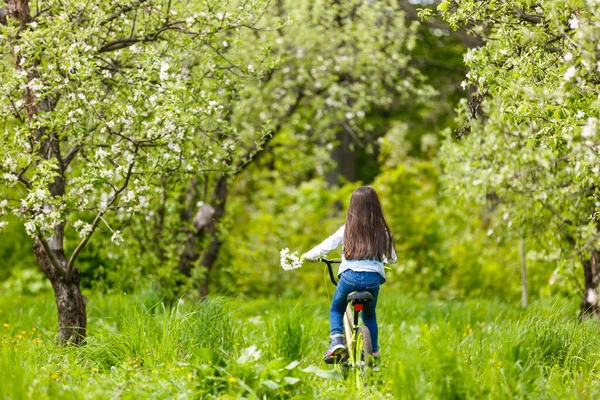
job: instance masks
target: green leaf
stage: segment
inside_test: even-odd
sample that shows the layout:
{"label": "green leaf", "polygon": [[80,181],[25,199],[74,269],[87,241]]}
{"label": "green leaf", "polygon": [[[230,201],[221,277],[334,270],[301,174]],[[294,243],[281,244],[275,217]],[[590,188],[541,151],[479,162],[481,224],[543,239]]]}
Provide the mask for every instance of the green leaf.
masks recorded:
{"label": "green leaf", "polygon": [[314,365],[311,365],[299,371],[303,372],[313,374],[322,378],[336,380],[340,380],[342,379],[342,375],[338,371],[331,369],[333,370],[324,370]]}
{"label": "green leaf", "polygon": [[283,378],[286,383],[290,385],[293,385],[301,381],[301,379],[300,378],[292,377],[285,377]]}
{"label": "green leaf", "polygon": [[288,364],[284,369],[291,370],[297,367],[300,363],[299,361],[292,361],[292,362]]}
{"label": "green leaf", "polygon": [[280,385],[274,381],[270,380],[264,380],[266,381],[262,381],[261,384],[272,390],[276,390],[280,388]]}

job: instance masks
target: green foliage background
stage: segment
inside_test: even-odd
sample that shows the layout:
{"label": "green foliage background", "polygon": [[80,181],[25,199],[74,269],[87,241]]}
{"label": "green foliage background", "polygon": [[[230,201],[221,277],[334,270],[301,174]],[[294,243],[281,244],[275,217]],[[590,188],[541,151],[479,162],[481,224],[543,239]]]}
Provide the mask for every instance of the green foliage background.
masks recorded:
{"label": "green foliage background", "polygon": [[[362,124],[368,135],[350,145],[355,160],[357,181],[332,184],[330,176],[335,165],[327,156],[341,142],[328,144],[310,143],[297,131],[304,121],[298,120],[279,131],[268,149],[246,172],[235,179],[227,207],[227,215],[220,227],[224,243],[211,278],[211,290],[218,293],[266,297],[296,296],[307,291],[323,293],[321,267],[312,264],[292,274],[283,272],[279,267],[278,252],[285,247],[304,252],[333,232],[344,221],[344,211],[353,188],[361,184],[372,184],[379,192],[390,225],[395,235],[400,262],[390,268],[388,286],[403,292],[444,298],[465,297],[497,297],[514,302],[520,295],[518,239],[504,223],[502,210],[490,208],[482,192],[457,193],[454,189],[456,182],[448,178],[454,166],[438,156],[441,143],[448,153],[454,144],[448,132],[458,127],[462,120],[453,110],[470,94],[462,89],[460,84],[468,70],[463,63],[463,55],[469,50],[450,30],[429,26],[424,22],[416,28],[408,68],[419,72],[412,101],[399,103],[389,109],[373,106]],[[177,278],[172,266],[176,263],[182,237],[176,220],[166,227],[165,258],[161,259],[152,248],[145,248],[133,238],[145,229],[143,216],[126,233],[129,245],[118,247],[110,242],[111,231],[102,226],[82,254],[78,267],[82,273],[84,287],[103,292],[129,292],[151,288],[172,299],[182,294],[172,287]],[[31,252],[31,241],[16,221],[9,218],[9,227],[1,233],[0,252],[3,265],[0,274],[4,290],[14,292],[43,290],[44,285]],[[575,268],[547,262],[548,253],[535,238],[527,239],[530,292],[533,296],[555,292],[565,294],[574,293]],[[260,127],[261,121],[249,119],[248,109],[240,108],[244,126]],[[308,104],[296,114],[310,118],[317,102]],[[67,234],[67,246],[73,246],[77,239],[74,233]],[[186,187],[182,181],[171,186],[174,194]],[[168,206],[176,213],[180,211],[176,202]],[[256,102],[257,98],[246,92],[246,100]],[[271,102],[266,91],[259,100]],[[303,26],[294,26],[296,32],[302,32]],[[559,267],[563,273],[551,275]]]}

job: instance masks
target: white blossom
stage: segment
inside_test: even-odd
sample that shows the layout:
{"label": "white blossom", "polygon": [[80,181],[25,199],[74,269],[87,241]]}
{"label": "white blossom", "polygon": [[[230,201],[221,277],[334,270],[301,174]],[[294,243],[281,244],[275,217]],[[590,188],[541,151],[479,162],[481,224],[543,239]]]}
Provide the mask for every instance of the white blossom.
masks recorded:
{"label": "white blossom", "polygon": [[475,50],[468,50],[465,54],[463,58],[465,63],[467,63],[467,64],[474,60],[475,58],[474,54]]}
{"label": "white blossom", "polygon": [[32,221],[29,221],[25,222],[24,226],[28,235],[31,237],[35,237],[37,233],[37,229],[35,223]]}
{"label": "white blossom", "polygon": [[92,225],[88,223],[82,223],[84,224],[80,227],[79,234],[80,237],[83,238],[87,236],[91,233],[92,229]]}
{"label": "white blossom", "polygon": [[573,17],[568,21],[570,29],[575,29],[579,28],[579,20],[577,17]]}
{"label": "white blossom", "polygon": [[115,230],[117,231],[114,231],[111,237],[111,241],[117,245],[118,246],[120,246],[124,241],[124,240],[121,234],[120,230]]}
{"label": "white blossom", "polygon": [[597,131],[598,120],[590,117],[585,125],[582,130],[582,137],[587,139],[592,137],[596,135]]}
{"label": "white blossom", "polygon": [[147,196],[140,196],[138,200],[139,204],[140,207],[145,208],[149,206],[150,204],[149,200]]}
{"label": "white blossom", "polygon": [[17,180],[18,182],[18,176],[17,176],[14,174],[8,173],[4,173],[3,175],[3,179],[7,180],[10,183],[15,183]]}
{"label": "white blossom", "polygon": [[168,71],[169,69],[169,64],[165,62],[162,62],[161,65],[159,76],[159,78],[163,81],[168,79],[169,77]]}
{"label": "white blossom", "polygon": [[280,261],[281,267],[285,270],[291,270],[301,268],[303,263],[302,259],[298,257],[298,252],[290,253],[289,248],[285,248],[280,251]]}
{"label": "white blossom", "polygon": [[570,66],[566,71],[564,75],[564,79],[565,81],[569,81],[573,78],[574,78],[576,74],[576,70],[575,66]]}

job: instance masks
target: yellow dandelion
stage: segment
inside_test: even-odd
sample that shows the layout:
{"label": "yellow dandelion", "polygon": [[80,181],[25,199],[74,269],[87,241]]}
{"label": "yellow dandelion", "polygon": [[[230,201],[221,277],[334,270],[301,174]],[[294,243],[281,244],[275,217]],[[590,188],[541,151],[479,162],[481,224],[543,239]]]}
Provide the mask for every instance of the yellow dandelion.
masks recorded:
{"label": "yellow dandelion", "polygon": [[4,328],[8,328],[9,326],[9,324],[8,323],[4,323],[3,326]]}
{"label": "yellow dandelion", "polygon": [[94,372],[99,372],[99,369],[97,367],[93,367],[91,370]]}
{"label": "yellow dandelion", "polygon": [[188,380],[192,380],[193,379],[193,375],[192,373],[188,373],[187,378]]}
{"label": "yellow dandelion", "polygon": [[238,381],[237,380],[235,377],[229,377],[228,380],[230,383],[234,383]]}

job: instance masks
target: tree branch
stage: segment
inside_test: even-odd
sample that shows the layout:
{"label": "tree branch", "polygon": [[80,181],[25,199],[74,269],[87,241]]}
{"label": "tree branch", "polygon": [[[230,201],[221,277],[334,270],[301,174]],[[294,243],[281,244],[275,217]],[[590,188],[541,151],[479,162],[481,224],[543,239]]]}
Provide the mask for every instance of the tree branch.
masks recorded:
{"label": "tree branch", "polygon": [[67,279],[71,278],[74,268],[74,263],[80,252],[85,246],[89,240],[96,229],[105,212],[117,199],[120,194],[127,186],[132,174],[133,167],[135,163],[135,155],[136,157],[139,149],[137,145],[134,152],[134,158],[129,166],[125,180],[123,184],[115,193],[112,200],[107,205],[106,209],[98,212],[91,226],[90,232],[82,239],[71,255],[68,262],[66,271]]}
{"label": "tree branch", "polygon": [[[422,25],[429,27],[446,31],[452,36],[470,48],[479,47],[485,45],[484,41],[481,37],[470,35],[463,31],[459,30],[454,31],[445,23],[432,19],[422,21]],[[398,0],[398,4],[405,14],[405,18],[410,21],[421,21],[421,20],[416,9],[406,0]]]}
{"label": "tree branch", "polygon": [[265,135],[260,143],[255,143],[248,151],[245,156],[241,158],[242,162],[237,168],[234,173],[236,175],[244,170],[255,160],[257,155],[266,147],[275,135],[282,127],[285,121],[291,116],[292,116],[299,106],[301,101],[305,96],[303,91],[301,90],[295,101],[290,107],[285,114],[279,121],[275,128],[271,130]]}
{"label": "tree branch", "polygon": [[143,3],[147,1],[148,0],[138,0],[133,3],[129,5],[123,7],[107,17],[105,20],[100,23],[100,26],[103,26],[112,21],[118,18],[122,15],[134,9],[135,9]]}
{"label": "tree branch", "polygon": [[37,237],[42,245],[46,254],[52,265],[62,278],[68,279],[68,275],[66,271],[62,267],[56,258],[53,252],[48,243],[41,233],[38,230]]}
{"label": "tree branch", "polygon": [[61,167],[64,172],[76,155],[84,146],[85,145],[78,145],[71,148],[62,160]]}
{"label": "tree branch", "polygon": [[110,42],[104,45],[98,49],[98,53],[108,52],[128,47],[136,43],[143,42],[148,42],[157,40],[162,32],[172,29],[177,29],[177,25],[183,22],[180,21],[161,26],[156,32],[141,37],[139,36],[120,39]]}

